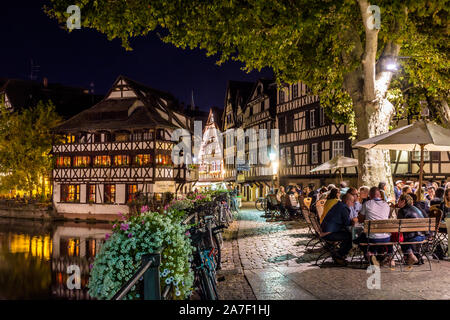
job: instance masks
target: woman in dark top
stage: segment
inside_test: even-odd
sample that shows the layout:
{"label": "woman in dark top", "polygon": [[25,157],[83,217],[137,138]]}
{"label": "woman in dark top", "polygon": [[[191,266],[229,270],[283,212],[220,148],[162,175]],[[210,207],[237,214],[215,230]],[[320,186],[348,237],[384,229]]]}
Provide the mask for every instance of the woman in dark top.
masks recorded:
{"label": "woman in dark top", "polygon": [[450,188],[447,188],[445,191],[444,198],[442,202],[440,207],[443,213],[443,217],[442,215],[443,220],[448,219],[450,219]]}
{"label": "woman in dark top", "polygon": [[[412,219],[423,218],[418,208],[413,206],[413,200],[411,196],[406,194],[404,194],[399,197],[398,206],[400,209],[397,215],[398,219]],[[418,260],[414,253],[416,250],[415,245],[405,244],[406,245],[401,245],[402,251],[406,256],[407,254],[406,262],[410,265],[414,264],[418,262]],[[404,238],[404,242],[422,242],[425,238],[425,234],[422,232],[410,232],[406,233],[403,233]]]}

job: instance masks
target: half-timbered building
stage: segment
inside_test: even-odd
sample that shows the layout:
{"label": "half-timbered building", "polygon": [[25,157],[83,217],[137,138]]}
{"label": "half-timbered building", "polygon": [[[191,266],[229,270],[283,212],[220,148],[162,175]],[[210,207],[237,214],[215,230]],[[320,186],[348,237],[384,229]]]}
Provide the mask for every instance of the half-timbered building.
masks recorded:
{"label": "half-timbered building", "polygon": [[[415,180],[419,178],[420,158],[420,150],[411,152],[407,151],[392,151],[391,149],[390,153],[392,174],[395,180],[399,179],[408,180]],[[423,177],[425,181],[450,181],[450,152],[436,152],[424,151],[424,175]],[[413,119],[396,119],[394,127],[401,127],[410,124]]]}
{"label": "half-timbered building", "polygon": [[[245,107],[242,128],[249,133],[252,129],[256,135],[257,145],[252,146],[251,137],[246,135],[245,142],[245,159],[248,166],[242,173],[238,172],[238,174],[243,174],[244,178],[242,195],[245,200],[252,201],[267,194],[272,185],[274,177],[273,169],[269,160],[269,155],[272,151],[271,138],[271,130],[276,128],[276,87],[273,80],[265,79],[260,79],[254,85]],[[264,159],[260,158],[259,149],[261,147],[260,130],[265,129],[267,133],[267,157]]]}
{"label": "half-timbered building", "polygon": [[[243,122],[245,105],[255,83],[250,82],[232,81],[228,81],[225,97],[224,108],[222,119],[222,132],[224,133],[228,130],[235,130],[242,127]],[[224,138],[224,169],[223,180],[227,183],[229,183],[236,187],[240,188],[239,182],[244,182],[244,177],[242,173],[238,175],[237,173],[236,166],[237,141],[236,137],[228,136]],[[225,139],[231,139],[228,141]]]}
{"label": "half-timbered building", "polygon": [[221,130],[221,118],[224,110],[213,106],[210,110],[209,115],[204,128],[203,131],[202,141],[198,156],[199,170],[198,172],[199,176],[198,183],[195,185],[209,187],[215,183],[223,182],[223,146]]}
{"label": "half-timbered building", "polygon": [[61,124],[55,131],[65,136],[65,142],[53,146],[53,153],[56,159],[53,175],[53,202],[57,211],[68,216],[72,214],[115,214],[128,211],[127,203],[133,200],[138,192],[146,194],[160,194],[164,192],[184,193],[190,190],[192,186],[190,172],[185,165],[174,165],[171,158],[172,149],[177,142],[171,141],[172,131],[180,128],[192,131],[192,119],[179,112],[178,102],[171,94],[151,88],[120,75],[103,100]]}
{"label": "half-timbered building", "polygon": [[[351,133],[345,125],[335,123],[326,116],[317,96],[312,94],[308,87],[300,81],[291,85],[283,85],[277,89],[277,116],[279,132],[280,154],[280,166],[279,177],[281,185],[296,184],[306,185],[312,183],[318,186],[336,182],[336,176],[331,171],[323,171],[311,173],[310,170],[340,154],[349,157],[357,157],[357,150],[352,149]],[[357,168],[346,168],[342,170],[344,180],[357,181]]]}

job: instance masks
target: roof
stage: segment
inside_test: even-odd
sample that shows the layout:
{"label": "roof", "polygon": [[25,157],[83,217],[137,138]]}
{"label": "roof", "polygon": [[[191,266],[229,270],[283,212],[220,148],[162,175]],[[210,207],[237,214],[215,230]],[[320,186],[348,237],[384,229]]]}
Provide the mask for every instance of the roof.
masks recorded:
{"label": "roof", "polygon": [[[156,89],[147,86],[124,76],[119,76],[105,98],[93,106],[69,119],[53,130],[58,131],[81,131],[134,129],[157,128],[170,128],[189,127],[173,112],[178,112],[179,108],[178,102],[172,94]],[[191,118],[187,117],[190,123]]]}
{"label": "roof", "polygon": [[5,92],[14,110],[20,110],[36,106],[39,101],[45,102],[50,101],[55,105],[56,112],[60,114],[63,118],[67,119],[85,109],[89,106],[101,100],[102,96],[90,94],[87,89],[62,85],[57,83],[49,83],[46,87],[43,82],[19,79],[0,78],[0,92]]}
{"label": "roof", "polygon": [[205,124],[209,124],[211,114],[213,117],[214,122],[217,126],[218,130],[222,130],[222,116],[224,109],[216,107],[211,107],[210,110],[208,118],[208,122]]}
{"label": "roof", "polygon": [[225,119],[226,113],[226,108],[228,104],[227,98],[229,99],[232,109],[233,114],[233,118],[236,119],[237,112],[240,99],[242,99],[242,105],[245,106],[245,104],[252,91],[254,84],[253,82],[249,82],[229,80],[227,84],[226,95],[225,93],[224,109],[221,120],[223,124]]}

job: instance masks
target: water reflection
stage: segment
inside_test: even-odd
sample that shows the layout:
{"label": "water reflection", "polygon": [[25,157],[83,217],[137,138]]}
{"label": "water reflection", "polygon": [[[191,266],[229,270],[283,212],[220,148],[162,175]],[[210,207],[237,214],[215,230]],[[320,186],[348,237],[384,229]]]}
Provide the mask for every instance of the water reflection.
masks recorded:
{"label": "water reflection", "polygon": [[[0,218],[0,299],[90,299],[86,287],[89,277],[89,267],[103,242],[105,234],[111,230],[111,225],[107,223],[101,223],[93,224],[69,222],[59,223],[46,223],[35,221]],[[81,289],[70,290],[67,285],[67,279],[72,273],[68,274],[67,269],[71,264],[80,267],[81,279]]]}

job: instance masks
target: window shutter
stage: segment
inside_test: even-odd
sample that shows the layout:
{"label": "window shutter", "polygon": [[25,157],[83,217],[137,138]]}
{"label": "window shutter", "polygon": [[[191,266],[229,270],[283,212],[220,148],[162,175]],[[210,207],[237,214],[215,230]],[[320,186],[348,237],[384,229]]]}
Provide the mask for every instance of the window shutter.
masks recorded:
{"label": "window shutter", "polygon": [[351,141],[348,137],[345,141],[344,146],[344,156],[348,157],[352,157],[352,148]]}
{"label": "window shutter", "polygon": [[322,162],[322,144],[320,141],[318,144],[318,163],[321,164]]}
{"label": "window shutter", "polygon": [[316,108],[315,111],[315,126],[316,128],[320,126],[320,108]]}
{"label": "window shutter", "polygon": [[310,129],[310,117],[309,110],[305,111],[305,117],[306,125],[306,129]]}

